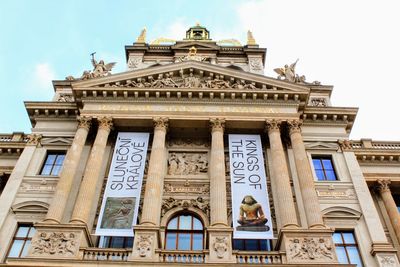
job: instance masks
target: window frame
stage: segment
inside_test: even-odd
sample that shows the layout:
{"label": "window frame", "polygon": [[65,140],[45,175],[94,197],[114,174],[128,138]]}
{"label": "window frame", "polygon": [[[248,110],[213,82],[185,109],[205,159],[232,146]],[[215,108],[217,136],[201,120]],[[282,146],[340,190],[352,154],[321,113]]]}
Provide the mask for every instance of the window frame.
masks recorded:
{"label": "window frame", "polygon": [[[125,249],[132,249],[134,240],[133,242],[134,237],[126,236],[100,236],[99,240],[98,247],[102,248],[106,248]],[[123,238],[123,246],[121,247],[115,247],[111,245],[112,243],[114,238]],[[128,243],[132,243],[132,246],[128,246]],[[128,240],[131,239],[131,241]]]}
{"label": "window frame", "polygon": [[[52,176],[56,177],[59,176],[63,167],[66,155],[66,151],[64,150],[49,150],[45,152],[47,153],[46,154],[42,163],[41,167],[40,167],[38,175],[43,176]],[[46,164],[48,159],[49,155],[56,155],[56,156],[53,163],[51,164]],[[58,156],[60,156],[63,155],[64,157],[63,161],[62,161],[61,165],[57,164],[56,164]],[[51,166],[51,168],[49,174],[44,174],[43,172],[46,167],[47,166]],[[57,174],[53,174],[53,171],[56,166],[59,167],[60,167],[58,172]]]}
{"label": "window frame", "polygon": [[[316,154],[312,153],[310,159],[311,157],[311,162],[312,170],[314,174],[315,179],[314,180],[318,182],[335,182],[340,181],[334,158],[332,154]],[[335,180],[329,180],[327,175],[326,173],[326,169],[322,161],[322,160],[326,159],[324,160],[330,160],[330,162],[332,166],[332,170],[335,177]],[[316,167],[314,163],[314,160],[319,160],[322,167],[322,170],[324,174],[324,179],[322,180],[320,180],[318,176],[316,171]]]}
{"label": "window frame", "polygon": [[[9,258],[13,258],[17,259],[18,258],[22,258],[26,256],[27,255],[22,255],[28,242],[29,242],[29,245],[31,245],[31,241],[36,230],[33,224],[34,223],[18,223],[16,228],[12,237],[12,239],[7,251],[6,257]],[[19,251],[17,258],[9,255],[13,247],[16,240],[22,240],[23,242],[23,244]],[[18,232],[21,227],[28,227],[28,230],[25,236],[26,237],[18,237],[16,236]],[[32,230],[33,228],[33,235],[29,236]]]}
{"label": "window frame", "polygon": [[[180,213],[176,214],[169,219],[166,225],[165,230],[164,249],[168,250],[179,251],[199,251],[204,249],[205,247],[204,236],[205,238],[205,229],[203,221],[202,222],[201,217],[189,212],[185,213]],[[190,234],[190,245],[189,249],[179,249],[179,239],[180,241],[179,235],[181,234]],[[182,216],[190,216],[191,220],[191,228],[189,229],[179,229],[180,225],[180,217]],[[201,234],[201,249],[193,249],[194,234]],[[175,235],[175,247],[176,248],[172,249],[171,248],[167,249],[168,235],[172,233],[176,234]],[[194,219],[196,219],[201,223],[202,229],[200,230],[195,230],[194,227]],[[176,228],[177,229],[168,229],[169,225],[173,219],[177,219]]]}
{"label": "window frame", "polygon": [[[232,242],[233,250],[244,251],[273,251],[272,240],[270,239],[232,239]],[[258,250],[252,250],[248,249],[249,245],[247,243],[250,241],[257,241],[257,246]],[[243,242],[243,245],[244,249],[237,248],[235,242],[235,241],[239,241]],[[262,250],[260,249],[262,245],[261,242],[265,240],[267,249],[266,250]]]}
{"label": "window frame", "polygon": [[[354,230],[350,229],[352,230],[347,229],[345,230],[339,229],[335,229],[335,232],[332,234],[340,234],[341,239],[342,241],[342,243],[336,243],[334,239],[333,240],[335,248],[335,253],[337,251],[336,248],[339,247],[343,247],[346,254],[346,256],[348,263],[346,264],[354,264],[350,262],[351,258],[349,255],[347,248],[350,247],[356,248],[358,255],[362,265],[360,266],[363,267],[365,266],[361,251],[360,252],[359,242],[356,235]],[[346,243],[346,242],[343,236],[344,233],[351,233],[355,243]],[[345,264],[347,263],[343,263],[341,264]]]}

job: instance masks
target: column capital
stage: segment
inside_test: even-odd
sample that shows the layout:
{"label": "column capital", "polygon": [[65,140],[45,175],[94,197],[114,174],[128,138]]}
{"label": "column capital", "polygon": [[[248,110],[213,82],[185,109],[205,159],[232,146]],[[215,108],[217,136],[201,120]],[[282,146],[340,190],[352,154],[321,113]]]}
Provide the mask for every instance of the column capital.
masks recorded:
{"label": "column capital", "polygon": [[209,122],[210,126],[212,132],[217,131],[222,131],[223,133],[225,126],[225,119],[219,118],[211,118]]}
{"label": "column capital", "polygon": [[380,193],[386,192],[390,192],[390,188],[391,180],[387,179],[378,179],[377,182],[378,186],[377,184],[377,189],[378,189]]}
{"label": "column capital", "polygon": [[26,137],[28,137],[27,145],[36,146],[40,145],[41,139],[42,139],[42,135],[40,134],[30,134]]}
{"label": "column capital", "polygon": [[168,126],[169,122],[168,123],[169,119],[165,117],[155,117],[157,118],[153,118],[153,120],[154,128],[157,129],[163,130],[167,131],[169,124]]}
{"label": "column capital", "polygon": [[78,128],[83,128],[87,130],[89,130],[91,126],[92,117],[86,116],[79,116],[77,117],[78,123]]}
{"label": "column capital", "polygon": [[294,119],[296,120],[289,120],[288,119],[287,124],[289,128],[289,134],[292,135],[294,133],[301,133],[301,128],[303,121],[301,120]]}
{"label": "column capital", "polygon": [[273,119],[266,119],[265,121],[266,125],[265,128],[267,132],[267,133],[276,131],[279,132],[280,132],[280,127],[282,122],[281,120]]}
{"label": "column capital", "polygon": [[110,131],[113,125],[112,118],[113,117],[99,117],[101,118],[97,118],[99,124],[98,127],[99,129],[103,129],[109,131]]}

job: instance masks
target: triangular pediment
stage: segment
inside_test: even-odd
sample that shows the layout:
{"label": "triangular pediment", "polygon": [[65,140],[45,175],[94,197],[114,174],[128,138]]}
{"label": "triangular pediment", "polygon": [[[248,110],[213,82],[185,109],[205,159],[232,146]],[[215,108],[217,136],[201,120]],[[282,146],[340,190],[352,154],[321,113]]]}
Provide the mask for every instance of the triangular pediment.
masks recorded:
{"label": "triangular pediment", "polygon": [[72,143],[72,138],[56,137],[49,137],[45,138],[42,138],[41,143],[43,145],[71,145]]}
{"label": "triangular pediment", "polygon": [[308,141],[305,145],[306,149],[324,150],[337,150],[339,148],[337,143],[333,143],[319,142],[314,142],[310,143]]}
{"label": "triangular pediment", "polygon": [[104,77],[85,80],[79,80],[72,82],[72,88],[115,87],[127,88],[131,87],[144,88],[176,88],[211,89],[242,90],[256,91],[259,90],[274,90],[301,93],[309,93],[309,87],[305,85],[291,83],[261,75],[233,69],[207,63],[196,61],[186,61],[175,63],[148,68],[109,75]]}
{"label": "triangular pediment", "polygon": [[208,42],[190,41],[187,41],[183,42],[178,42],[174,45],[171,48],[175,50],[184,49],[189,49],[194,46],[195,47],[198,49],[215,50],[219,50],[219,46],[214,42]]}

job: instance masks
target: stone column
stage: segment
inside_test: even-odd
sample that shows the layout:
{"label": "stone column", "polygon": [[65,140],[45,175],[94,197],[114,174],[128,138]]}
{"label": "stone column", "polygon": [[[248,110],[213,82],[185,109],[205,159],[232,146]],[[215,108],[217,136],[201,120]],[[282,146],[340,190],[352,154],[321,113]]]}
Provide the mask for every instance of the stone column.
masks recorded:
{"label": "stone column", "polygon": [[281,121],[275,120],[266,120],[266,127],[270,143],[271,155],[271,159],[270,159],[272,167],[271,172],[271,181],[276,189],[276,193],[277,199],[274,200],[275,209],[280,215],[282,228],[291,227],[298,227],[296,212],[291,188],[289,175],[282,143],[281,138],[280,129]]}
{"label": "stone column", "polygon": [[325,228],[320,208],[318,197],[316,193],[313,176],[310,164],[308,159],[303,140],[300,127],[302,123],[300,120],[293,120],[287,122],[289,127],[289,132],[295,159],[296,167],[297,172],[304,205],[309,228]]}
{"label": "stone column", "polygon": [[224,226],[228,226],[227,213],[226,181],[225,163],[224,142],[223,143],[224,127],[225,121],[222,119],[211,119],[210,123],[212,139],[211,144],[211,154],[209,167],[210,173],[210,204],[211,226],[219,225]]}
{"label": "stone column", "polygon": [[381,179],[377,181],[378,183],[378,189],[381,197],[384,203],[385,207],[390,219],[392,226],[394,229],[397,238],[400,243],[400,214],[398,210],[397,206],[394,200],[390,189],[390,185],[391,181],[386,179],[387,180],[381,180]]}
{"label": "stone column", "polygon": [[141,219],[141,225],[147,225],[160,226],[160,217],[162,201],[163,181],[164,181],[166,158],[165,142],[168,125],[168,118],[154,118],[154,133],[152,145],[146,184]]}
{"label": "stone column", "polygon": [[90,128],[92,117],[78,117],[79,124],[73,142],[66,155],[62,169],[54,196],[45,219],[44,221],[47,223],[61,223],[61,222],[69,196],[72,187],[73,181],[80,163],[81,156],[87,137]]}
{"label": "stone column", "polygon": [[70,222],[73,223],[81,223],[87,225],[89,220],[93,205],[97,205],[98,201],[94,199],[97,188],[101,185],[103,178],[100,172],[104,157],[107,141],[112,125],[112,119],[108,117],[98,118],[99,125],[97,133],[88,161],[80,187]]}

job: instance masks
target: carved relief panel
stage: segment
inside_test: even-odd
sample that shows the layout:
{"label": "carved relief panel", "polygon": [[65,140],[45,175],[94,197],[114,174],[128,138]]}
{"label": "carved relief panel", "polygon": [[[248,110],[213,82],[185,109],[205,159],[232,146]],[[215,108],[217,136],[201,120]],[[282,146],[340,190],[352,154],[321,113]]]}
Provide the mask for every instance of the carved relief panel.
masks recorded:
{"label": "carved relief panel", "polygon": [[170,152],[168,158],[168,175],[195,175],[208,172],[208,157],[207,153],[195,153],[189,152],[191,153],[179,152]]}

